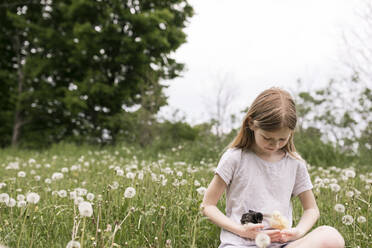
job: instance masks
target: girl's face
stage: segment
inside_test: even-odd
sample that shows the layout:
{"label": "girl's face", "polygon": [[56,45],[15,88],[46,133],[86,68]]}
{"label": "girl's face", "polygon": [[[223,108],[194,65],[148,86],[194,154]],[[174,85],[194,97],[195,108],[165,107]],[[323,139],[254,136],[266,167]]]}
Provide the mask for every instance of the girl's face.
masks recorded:
{"label": "girl's face", "polygon": [[260,152],[261,152],[268,155],[272,155],[274,154],[286,145],[289,139],[292,132],[292,130],[287,127],[284,127],[276,131],[265,131],[259,128],[251,128],[254,132],[255,142],[256,148],[258,148]]}

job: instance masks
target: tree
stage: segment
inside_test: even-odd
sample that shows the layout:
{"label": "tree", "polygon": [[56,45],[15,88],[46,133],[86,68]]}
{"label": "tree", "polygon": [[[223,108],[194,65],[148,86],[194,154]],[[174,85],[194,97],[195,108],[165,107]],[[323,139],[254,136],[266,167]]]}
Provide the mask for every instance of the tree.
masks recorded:
{"label": "tree", "polygon": [[165,86],[160,83],[160,79],[170,79],[178,76],[184,66],[173,59],[171,55],[186,39],[183,29],[193,12],[192,7],[184,0],[145,1],[103,0],[76,0],[72,1],[56,0],[30,1],[5,1],[0,4],[0,54],[0,80],[6,96],[1,105],[0,118],[14,124],[10,127],[4,127],[1,134],[12,133],[12,144],[17,145],[21,139],[26,142],[35,141],[39,144],[55,142],[70,137],[79,140],[102,142],[116,135],[122,127],[118,121],[129,112],[124,110],[142,103],[143,94],[151,95],[159,99],[151,109],[154,114],[167,102],[162,90]]}

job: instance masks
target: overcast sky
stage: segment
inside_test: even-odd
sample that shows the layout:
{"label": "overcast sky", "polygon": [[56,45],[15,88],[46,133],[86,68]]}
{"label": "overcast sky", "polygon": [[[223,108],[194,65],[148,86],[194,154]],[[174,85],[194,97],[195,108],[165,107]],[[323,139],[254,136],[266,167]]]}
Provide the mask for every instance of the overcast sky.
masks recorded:
{"label": "overcast sky", "polygon": [[187,67],[182,77],[164,83],[170,86],[165,92],[168,98],[169,106],[162,108],[159,115],[169,117],[176,109],[180,109],[180,116],[186,116],[188,121],[193,124],[199,123],[209,119],[217,93],[216,89],[221,82],[225,83],[225,90],[234,96],[229,112],[236,113],[247,107],[262,90],[274,86],[279,86],[289,90],[296,88],[296,82],[299,77],[305,84],[305,89],[324,86],[330,77],[335,77],[343,73],[340,60],[344,59],[342,33],[351,28],[355,21],[355,9],[361,0],[209,0],[189,0],[190,4],[194,7],[195,13],[185,31],[188,35],[187,42],[178,49],[174,56]]}

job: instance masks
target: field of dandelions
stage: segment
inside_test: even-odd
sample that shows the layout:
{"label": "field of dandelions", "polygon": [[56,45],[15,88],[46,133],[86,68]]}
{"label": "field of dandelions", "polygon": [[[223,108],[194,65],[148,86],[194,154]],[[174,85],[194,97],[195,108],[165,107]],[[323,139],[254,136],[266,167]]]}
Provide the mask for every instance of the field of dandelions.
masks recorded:
{"label": "field of dandelions", "polygon": [[[62,148],[41,152],[0,150],[0,247],[143,247],[217,247],[219,243],[219,229],[200,214],[200,206],[203,195],[211,179],[220,155],[216,153],[216,160],[190,163],[180,159],[180,155],[183,151],[182,147],[173,148],[169,155],[160,155],[155,159],[143,159],[140,150],[123,147],[95,149]],[[371,195],[372,173],[369,166],[361,167],[355,166],[341,169],[334,165],[324,168],[308,165],[314,186],[314,191],[321,213],[321,217],[316,225],[331,225],[338,229],[346,240],[346,247],[359,248],[372,247],[371,238]],[[294,200],[294,222],[297,223],[301,215],[301,208],[298,200]],[[219,204],[220,209],[224,209],[224,199]]]}

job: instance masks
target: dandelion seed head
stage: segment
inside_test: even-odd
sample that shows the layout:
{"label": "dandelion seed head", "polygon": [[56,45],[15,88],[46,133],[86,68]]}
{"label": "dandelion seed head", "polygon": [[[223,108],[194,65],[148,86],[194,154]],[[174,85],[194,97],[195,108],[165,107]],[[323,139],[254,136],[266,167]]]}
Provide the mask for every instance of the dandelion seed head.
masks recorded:
{"label": "dandelion seed head", "polygon": [[19,171],[17,174],[18,177],[22,178],[26,177],[26,173],[23,171]]}
{"label": "dandelion seed head", "polygon": [[261,232],[256,236],[255,241],[256,245],[260,248],[265,248],[269,245],[271,241],[269,236],[266,234],[262,232]]}
{"label": "dandelion seed head", "polygon": [[81,216],[86,217],[91,217],[93,213],[93,209],[91,204],[90,202],[82,201],[84,202],[80,202],[78,206],[79,212]]}
{"label": "dandelion seed head", "polygon": [[66,248],[80,248],[80,243],[78,241],[74,241],[72,240],[68,242]]}
{"label": "dandelion seed head", "polygon": [[86,197],[88,201],[93,201],[95,197],[96,196],[92,193],[88,193]]}
{"label": "dandelion seed head", "polygon": [[7,193],[1,193],[0,196],[0,203],[7,203],[8,202],[10,197],[9,196]]}
{"label": "dandelion seed head", "polygon": [[131,187],[130,187],[126,188],[126,189],[124,193],[124,197],[127,198],[132,198],[136,195],[136,191],[135,188]]}
{"label": "dandelion seed head", "polygon": [[27,204],[27,202],[23,200],[17,202],[17,206],[18,208],[25,207]]}
{"label": "dandelion seed head", "polygon": [[345,212],[345,206],[343,204],[339,204],[339,203],[335,205],[334,208],[336,212],[343,213]]}
{"label": "dandelion seed head", "polygon": [[342,217],[342,223],[346,225],[351,225],[354,221],[353,217],[350,215],[346,215]]}
{"label": "dandelion seed head", "polygon": [[7,206],[12,208],[12,207],[16,206],[16,200],[12,198],[9,198],[8,202],[6,204]]}
{"label": "dandelion seed head", "polygon": [[350,198],[354,196],[354,192],[352,191],[347,191],[345,194],[346,196]]}
{"label": "dandelion seed head", "polygon": [[33,204],[37,204],[39,202],[40,198],[40,197],[37,193],[33,192],[31,192],[26,195],[27,202]]}
{"label": "dandelion seed head", "polygon": [[366,218],[364,216],[360,216],[357,218],[357,222],[360,223],[365,223],[366,222]]}
{"label": "dandelion seed head", "polygon": [[197,191],[199,195],[204,195],[207,189],[204,187],[200,187],[195,191]]}

